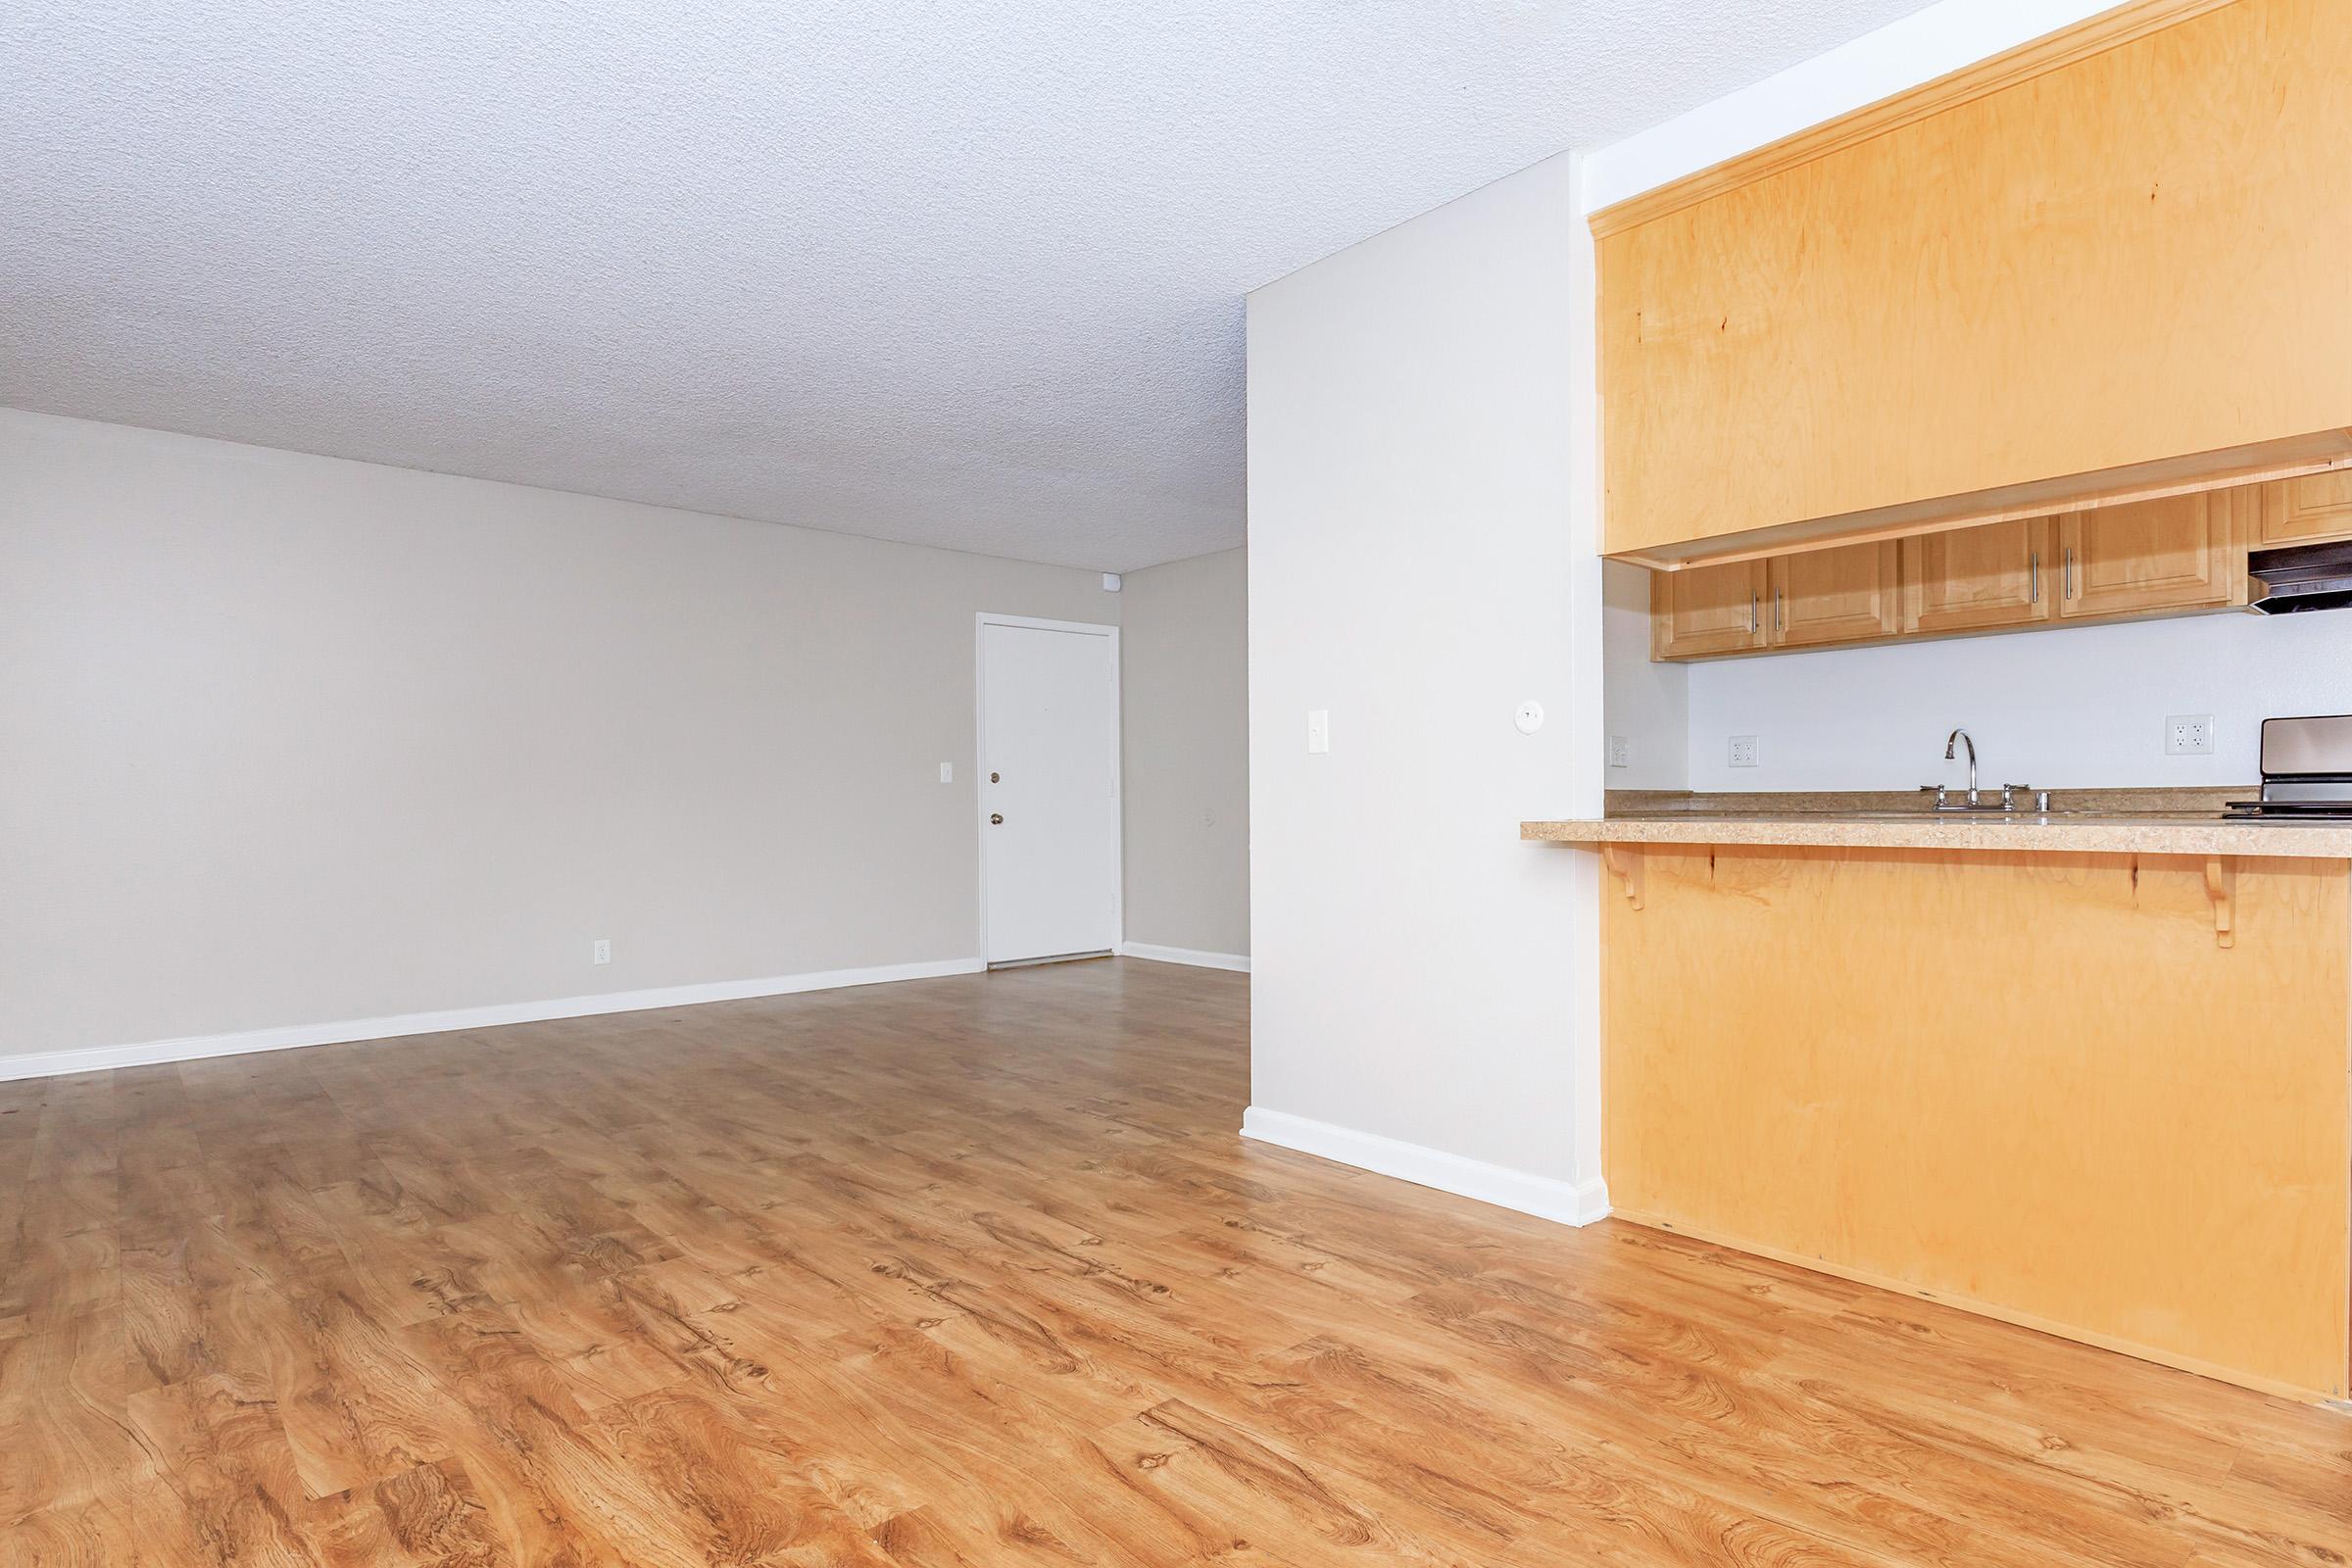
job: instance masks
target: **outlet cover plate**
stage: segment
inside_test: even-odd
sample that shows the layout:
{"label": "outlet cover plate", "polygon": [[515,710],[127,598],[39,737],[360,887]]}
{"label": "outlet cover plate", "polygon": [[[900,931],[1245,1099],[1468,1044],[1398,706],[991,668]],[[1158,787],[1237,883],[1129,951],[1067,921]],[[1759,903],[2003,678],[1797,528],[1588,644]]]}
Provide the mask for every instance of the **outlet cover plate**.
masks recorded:
{"label": "outlet cover plate", "polygon": [[2165,721],[2165,753],[2169,756],[2207,756],[2213,753],[2213,720],[2210,714],[2169,715]]}
{"label": "outlet cover plate", "polygon": [[1749,735],[1730,737],[1729,766],[1751,768],[1759,766],[1760,745],[1758,736]]}

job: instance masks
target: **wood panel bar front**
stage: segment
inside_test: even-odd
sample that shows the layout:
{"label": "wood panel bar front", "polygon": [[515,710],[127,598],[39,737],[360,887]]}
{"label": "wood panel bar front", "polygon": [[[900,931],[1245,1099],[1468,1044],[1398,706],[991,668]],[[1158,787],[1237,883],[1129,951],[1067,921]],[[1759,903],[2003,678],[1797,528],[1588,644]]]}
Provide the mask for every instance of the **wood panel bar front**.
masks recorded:
{"label": "wood panel bar front", "polygon": [[2190,1370],[2307,1398],[2343,1398],[2352,1355],[2352,911],[2343,860],[2237,858],[2222,946],[2207,859],[2198,857],[1825,847],[1649,844],[1617,848],[1640,858],[1640,900],[1605,899],[1604,1166],[1613,1204],[1624,1216],[1918,1294]]}

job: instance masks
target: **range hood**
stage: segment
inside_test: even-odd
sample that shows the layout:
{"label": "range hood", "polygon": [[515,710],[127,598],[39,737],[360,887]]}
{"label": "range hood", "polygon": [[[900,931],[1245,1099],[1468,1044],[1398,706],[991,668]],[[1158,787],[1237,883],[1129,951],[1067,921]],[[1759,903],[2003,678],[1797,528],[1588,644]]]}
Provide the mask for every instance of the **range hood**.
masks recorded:
{"label": "range hood", "polygon": [[2255,588],[2253,608],[2265,613],[2277,614],[2352,607],[2352,541],[2259,550],[2250,554],[2247,566]]}

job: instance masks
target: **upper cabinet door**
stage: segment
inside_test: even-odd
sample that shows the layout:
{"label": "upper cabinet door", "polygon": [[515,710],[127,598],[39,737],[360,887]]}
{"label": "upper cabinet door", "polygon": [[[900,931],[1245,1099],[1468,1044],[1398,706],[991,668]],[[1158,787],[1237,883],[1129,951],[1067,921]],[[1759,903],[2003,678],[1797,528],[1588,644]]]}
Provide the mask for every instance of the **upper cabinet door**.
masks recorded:
{"label": "upper cabinet door", "polygon": [[1843,517],[1855,531],[1992,514],[2013,487],[2046,484],[2051,514],[2118,482],[2060,482],[2352,428],[2352,0],[2120,5],[2064,33],[1595,214],[1606,554],[1685,560],[1692,543]]}
{"label": "upper cabinet door", "polygon": [[2051,518],[2033,518],[1951,530],[1902,540],[1904,595],[1902,629],[1907,632],[1946,632],[2030,624],[2051,618],[2056,595],[2051,569]]}
{"label": "upper cabinet door", "polygon": [[1688,568],[1652,574],[1652,658],[1661,660],[1739,652],[1767,645],[1765,597],[1768,590],[1766,563],[1758,561]]}
{"label": "upper cabinet door", "polygon": [[1770,560],[1768,573],[1770,597],[1767,630],[1771,646],[1804,647],[1894,636],[1901,630],[1898,545],[1888,541],[1809,551]]}
{"label": "upper cabinet door", "polygon": [[2352,536],[2352,472],[2336,471],[2305,476],[2265,486],[2260,540],[2265,546],[2330,541]]}
{"label": "upper cabinet door", "polygon": [[2060,519],[2059,613],[2067,618],[2244,603],[2242,551],[2233,532],[2240,491],[2216,491],[2067,514]]}

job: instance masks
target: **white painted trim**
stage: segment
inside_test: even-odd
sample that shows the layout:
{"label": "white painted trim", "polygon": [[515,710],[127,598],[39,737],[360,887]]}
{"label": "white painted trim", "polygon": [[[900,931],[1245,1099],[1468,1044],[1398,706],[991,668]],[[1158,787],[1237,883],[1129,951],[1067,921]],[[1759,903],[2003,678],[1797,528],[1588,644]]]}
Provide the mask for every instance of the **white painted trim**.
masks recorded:
{"label": "white painted trim", "polygon": [[975,614],[976,625],[991,624],[1109,637],[1115,644],[1119,627],[1113,624],[1079,622],[986,612],[980,612]]}
{"label": "white painted trim", "polygon": [[975,615],[974,633],[975,760],[975,818],[978,899],[976,940],[983,963],[990,962],[987,914],[988,818],[986,783],[988,776],[985,664],[985,629],[992,624],[1106,637],[1109,662],[1111,831],[1114,867],[1111,919],[1111,952],[1117,953],[1124,944],[1123,723],[1120,628],[1116,626],[979,612]]}
{"label": "white painted trim", "polygon": [[0,1081],[48,1077],[246,1054],[496,1027],[514,1024],[671,1007],[899,981],[981,973],[985,966],[974,957],[815,972],[749,980],[713,982],[600,995],[270,1028],[244,1032],[0,1056]]}
{"label": "white painted trim", "polygon": [[1605,1184],[1597,1177],[1577,1184],[1523,1172],[1428,1148],[1252,1105],[1246,1110],[1241,1136],[1524,1213],[1581,1227],[1609,1214]]}
{"label": "white painted trim", "polygon": [[1250,969],[1250,956],[1183,949],[1143,943],[1124,942],[1115,950],[1120,956],[1147,960],[1248,973]]}
{"label": "white painted trim", "polygon": [[1590,214],[1968,67],[2112,9],[2117,0],[1941,0],[1879,29],[1637,134],[1588,154],[1583,211]]}

